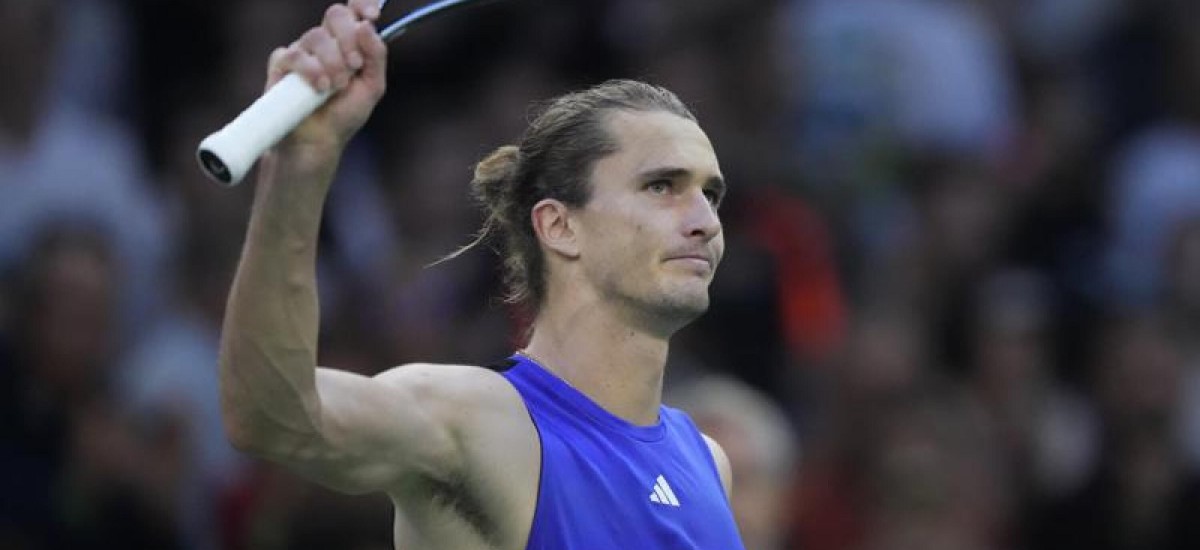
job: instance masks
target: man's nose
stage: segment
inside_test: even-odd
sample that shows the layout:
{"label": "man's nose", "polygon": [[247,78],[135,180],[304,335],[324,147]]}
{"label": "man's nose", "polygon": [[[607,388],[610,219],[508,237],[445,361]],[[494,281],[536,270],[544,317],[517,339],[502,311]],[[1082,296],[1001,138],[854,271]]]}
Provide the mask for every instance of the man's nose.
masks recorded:
{"label": "man's nose", "polygon": [[706,241],[716,237],[722,230],[721,222],[716,209],[702,190],[696,190],[690,194],[687,202],[685,218],[685,232],[688,237],[701,237]]}

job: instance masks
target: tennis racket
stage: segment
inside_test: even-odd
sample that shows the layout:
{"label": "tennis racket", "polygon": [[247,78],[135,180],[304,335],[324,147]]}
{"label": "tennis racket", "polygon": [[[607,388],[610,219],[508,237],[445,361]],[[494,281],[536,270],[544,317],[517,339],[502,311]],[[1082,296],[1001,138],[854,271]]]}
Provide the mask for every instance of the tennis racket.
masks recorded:
{"label": "tennis racket", "polygon": [[[317,92],[302,76],[290,72],[223,128],[205,138],[199,145],[197,157],[201,167],[211,179],[227,187],[237,185],[263,153],[273,146],[326,101],[337,91]],[[383,27],[378,33],[384,42],[390,42],[418,23],[425,22],[463,7],[483,4],[495,0],[441,0],[419,8]],[[381,8],[388,1],[381,0]]]}

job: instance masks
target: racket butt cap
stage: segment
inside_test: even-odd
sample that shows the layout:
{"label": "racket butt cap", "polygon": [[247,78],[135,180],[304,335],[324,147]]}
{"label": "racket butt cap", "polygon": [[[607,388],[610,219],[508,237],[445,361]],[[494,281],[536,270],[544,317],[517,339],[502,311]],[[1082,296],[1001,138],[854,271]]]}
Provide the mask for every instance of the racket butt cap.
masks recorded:
{"label": "racket butt cap", "polygon": [[236,185],[237,181],[234,181],[233,175],[226,164],[221,160],[219,156],[202,146],[197,152],[197,158],[203,171],[214,181],[222,185],[230,187]]}
{"label": "racket butt cap", "polygon": [[202,169],[213,181],[227,187],[232,187],[240,183],[257,159],[257,155],[246,154],[246,150],[231,142],[228,135],[224,132],[217,132],[202,141],[197,151],[197,159]]}

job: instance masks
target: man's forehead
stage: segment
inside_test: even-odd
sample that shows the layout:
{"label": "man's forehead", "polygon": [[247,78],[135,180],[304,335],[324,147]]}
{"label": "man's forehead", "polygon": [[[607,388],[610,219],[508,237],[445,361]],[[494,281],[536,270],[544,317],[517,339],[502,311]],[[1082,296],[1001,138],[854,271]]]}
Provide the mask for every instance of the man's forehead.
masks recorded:
{"label": "man's forehead", "polygon": [[607,125],[614,138],[625,141],[638,141],[684,139],[697,139],[707,143],[708,138],[694,121],[666,111],[645,111],[613,110],[606,118]]}
{"label": "man's forehead", "polygon": [[630,111],[618,111],[610,115],[607,121],[611,135],[618,145],[618,151],[609,158],[614,161],[620,161],[633,171],[645,171],[667,166],[686,168],[720,175],[716,156],[708,137],[694,121],[665,111],[640,112]]}

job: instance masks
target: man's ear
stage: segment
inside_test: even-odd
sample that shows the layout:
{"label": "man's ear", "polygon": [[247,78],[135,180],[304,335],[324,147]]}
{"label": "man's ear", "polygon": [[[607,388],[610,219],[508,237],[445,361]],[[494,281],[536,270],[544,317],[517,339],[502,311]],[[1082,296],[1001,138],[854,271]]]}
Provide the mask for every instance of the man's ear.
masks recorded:
{"label": "man's ear", "polygon": [[541,243],[554,252],[568,258],[578,258],[579,250],[574,224],[568,207],[560,201],[553,199],[543,199],[534,205],[531,212],[531,219],[534,231]]}

